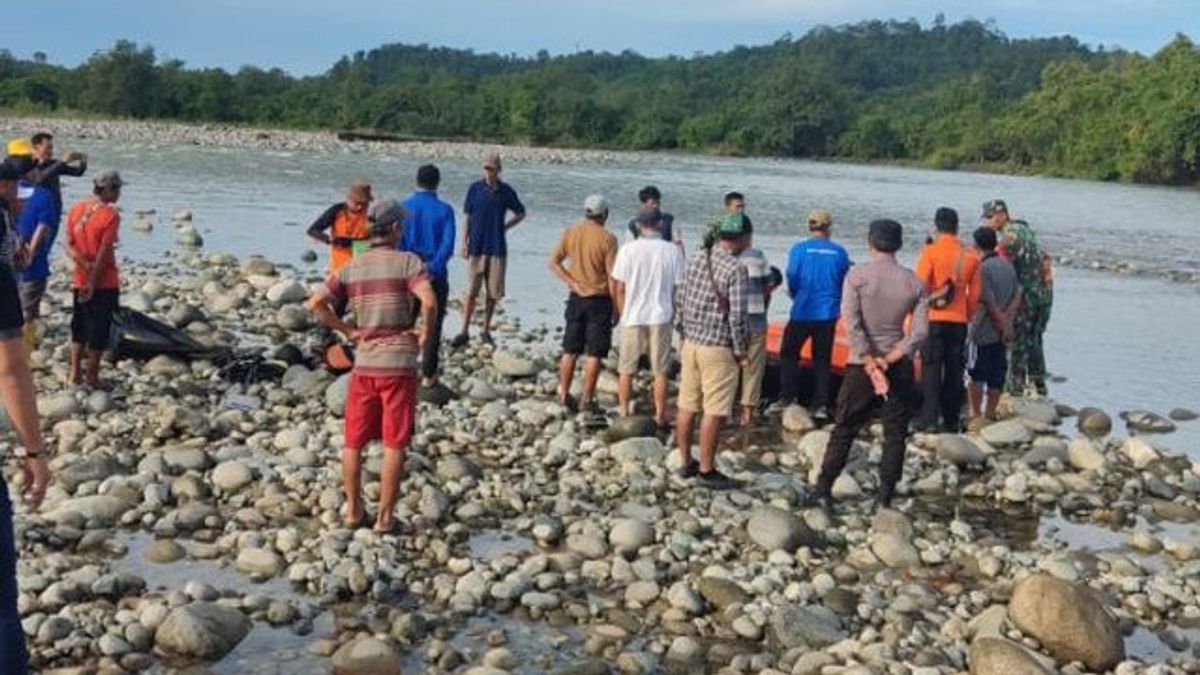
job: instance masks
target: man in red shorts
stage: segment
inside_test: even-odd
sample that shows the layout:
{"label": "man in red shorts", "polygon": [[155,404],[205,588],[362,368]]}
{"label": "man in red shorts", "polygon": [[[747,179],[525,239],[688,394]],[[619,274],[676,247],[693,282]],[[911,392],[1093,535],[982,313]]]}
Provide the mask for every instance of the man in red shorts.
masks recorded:
{"label": "man in red shorts", "polygon": [[[384,450],[378,514],[374,522],[375,532],[386,533],[394,531],[394,513],[408,445],[414,428],[419,377],[417,356],[437,313],[437,298],[419,256],[395,250],[406,211],[396,201],[386,200],[376,204],[370,211],[371,250],[353,258],[316,290],[308,305],[320,321],[331,329],[349,336],[356,344],[356,355],[345,410],[345,437],[342,464],[347,503],[345,515],[346,526],[357,529],[368,521],[361,493],[361,452],[371,441],[381,440]],[[352,324],[339,317],[334,308],[345,305]],[[418,331],[414,307],[418,300],[422,322]]]}

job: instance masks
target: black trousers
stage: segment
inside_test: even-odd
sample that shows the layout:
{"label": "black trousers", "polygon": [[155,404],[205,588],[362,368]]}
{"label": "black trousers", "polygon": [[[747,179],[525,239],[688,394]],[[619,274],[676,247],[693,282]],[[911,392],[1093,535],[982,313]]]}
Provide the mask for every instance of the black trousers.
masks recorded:
{"label": "black trousers", "polygon": [[813,322],[789,320],[785,330],[780,349],[780,389],[781,399],[794,401],[799,398],[800,371],[799,366],[799,352],[806,341],[812,338],[812,355],[815,385],[811,408],[827,407],[829,403],[832,352],[834,343],[836,321]]}
{"label": "black trousers", "polygon": [[448,297],[449,293],[448,280],[434,277],[430,277],[430,281],[437,299],[437,310],[435,320],[428,337],[422,349],[421,373],[424,378],[432,378],[437,375],[439,366],[439,354]]}
{"label": "black trousers", "polygon": [[869,377],[860,365],[848,365],[838,397],[834,428],[825,452],[817,489],[826,494],[830,492],[833,484],[845,467],[853,441],[869,420],[878,405],[884,433],[883,453],[880,465],[880,500],[886,504],[890,502],[902,473],[910,413],[910,393],[914,382],[913,367],[910,360],[903,359],[888,368],[889,394],[885,401],[877,397]]}
{"label": "black trousers", "polygon": [[967,324],[946,322],[930,322],[929,333],[922,349],[922,387],[923,401],[918,421],[921,426],[932,427],[938,424],[939,416],[947,429],[953,431],[959,427],[964,395],[965,346],[967,331]]}

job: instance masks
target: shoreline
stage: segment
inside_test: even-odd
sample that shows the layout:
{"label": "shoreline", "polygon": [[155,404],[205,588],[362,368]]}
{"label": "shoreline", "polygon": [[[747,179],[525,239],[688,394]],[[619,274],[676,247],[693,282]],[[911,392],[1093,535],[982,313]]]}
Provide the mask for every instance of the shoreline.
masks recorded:
{"label": "shoreline", "polygon": [[[404,661],[406,671],[486,667],[502,672],[672,672],[820,673],[824,667],[939,674],[966,670],[985,675],[1012,672],[983,665],[996,653],[1062,668],[1072,661],[1045,630],[1030,623],[1016,596],[1022,585],[1047,576],[1066,599],[1113,613],[1116,638],[1095,620],[1069,626],[1103,660],[1122,650],[1118,674],[1162,673],[1167,656],[1179,670],[1200,668],[1192,642],[1200,638],[1200,546],[1200,463],[1156,449],[1152,436],[1122,435],[1112,418],[1085,411],[1080,418],[1046,401],[1014,401],[1007,420],[970,435],[914,435],[905,464],[900,513],[881,519],[868,506],[880,439],[864,434],[836,491],[843,504],[835,518],[800,505],[829,436],[795,413],[723,446],[721,468],[746,482],[744,489],[716,494],[674,477],[679,455],[654,438],[603,436],[586,429],[554,402],[554,350],[546,332],[501,316],[497,349],[477,346],[446,354],[443,381],[463,397],[440,408],[422,404],[398,514],[406,529],[400,536],[347,531],[340,523],[340,410],[347,382],[308,365],[292,365],[279,381],[228,382],[213,363],[162,358],[104,365],[113,393],[79,391],[61,386],[68,297],[65,274],[55,271],[43,343],[35,357],[40,406],[56,447],[55,480],[42,513],[18,516],[22,610],[38,667],[148,667],[198,646],[169,628],[200,612],[235,637],[231,654],[212,652],[199,660],[236,659],[243,672],[279,672],[279,662],[327,673],[330,661],[354,673],[356,649]],[[166,320],[202,341],[223,344],[292,344],[304,353],[320,339],[301,304],[307,293],[303,273],[262,259],[176,248],[167,259],[124,267],[123,303]],[[1079,530],[1073,542],[1018,533],[1032,518]],[[286,652],[267,651],[250,626],[288,643]],[[378,453],[370,451],[365,482],[371,495]],[[550,630],[567,635],[552,651],[524,630],[551,642]],[[607,368],[599,391],[611,396],[614,378]],[[470,637],[481,620],[499,626]]]}

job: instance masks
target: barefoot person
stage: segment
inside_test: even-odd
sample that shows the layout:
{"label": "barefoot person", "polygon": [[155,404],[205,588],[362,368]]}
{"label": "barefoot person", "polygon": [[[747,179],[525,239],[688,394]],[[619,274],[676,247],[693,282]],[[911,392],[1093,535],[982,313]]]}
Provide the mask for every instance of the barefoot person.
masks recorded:
{"label": "barefoot person", "polygon": [[[733,408],[740,367],[746,363],[748,352],[747,309],[748,280],[745,267],[738,262],[737,255],[745,248],[748,236],[744,215],[733,212],[723,217],[718,227],[719,242],[709,250],[700,250],[689,260],[679,303],[678,321],[683,341],[681,356],[682,368],[677,406],[676,438],[683,461],[681,475],[688,478],[698,475],[703,485],[716,489],[735,487],[737,482],[720,472],[714,464],[721,426]],[[700,425],[700,458],[698,464],[691,457],[692,426],[697,414],[703,415]]]}
{"label": "barefoot person", "polygon": [[470,185],[464,204],[467,223],[463,233],[463,257],[468,260],[468,290],[464,303],[461,331],[450,344],[457,349],[468,344],[470,325],[480,290],[486,291],[481,339],[487,344],[492,344],[491,330],[494,313],[500,299],[504,298],[507,254],[506,232],[525,219],[526,211],[515,190],[508,184],[500,180],[502,164],[499,154],[491,154],[483,160],[483,178]]}
{"label": "barefoot person", "polygon": [[[910,412],[910,394],[914,379],[912,358],[919,350],[928,332],[927,296],[924,286],[913,272],[899,265],[894,255],[902,246],[902,226],[893,220],[875,220],[869,227],[870,262],[855,266],[846,276],[841,308],[851,349],[843,382],[838,397],[834,429],[827,445],[817,486],[811,501],[820,501],[828,510],[833,507],[832,487],[845,466],[853,442],[879,402],[884,434],[883,454],[880,464],[879,506],[889,507],[902,472]],[[905,320],[911,317],[911,333],[905,335]]]}
{"label": "barefoot person", "polygon": [[[30,508],[36,508],[44,498],[50,475],[40,430],[33,381],[22,340],[23,319],[18,296],[17,269],[20,258],[11,212],[17,198],[17,181],[24,174],[6,161],[0,164],[0,395],[5,411],[25,450],[23,465],[25,499]],[[7,675],[26,675],[28,671],[25,637],[19,614],[12,504],[5,481],[0,477],[0,673]]]}
{"label": "barefoot person", "polygon": [[308,237],[330,246],[329,273],[334,274],[341,270],[353,256],[356,246],[365,246],[370,239],[368,217],[368,209],[373,198],[371,185],[364,180],[358,179],[349,184],[345,201],[332,205],[318,217],[307,230]]}
{"label": "barefoot person", "polygon": [[73,282],[74,304],[71,325],[72,342],[71,347],[70,381],[74,384],[84,384],[93,388],[101,387],[99,372],[101,357],[108,345],[113,315],[119,304],[119,277],[114,248],[118,239],[120,219],[116,204],[121,195],[123,181],[117,171],[107,171],[95,177],[92,197],[75,205],[71,210],[67,222],[67,246],[69,255],[75,263]]}
{"label": "barefoot person", "polygon": [[[602,195],[591,195],[584,202],[584,219],[566,229],[551,253],[548,266],[552,273],[569,288],[559,370],[558,399],[567,408],[592,409],[602,361],[610,351],[614,311],[609,281],[617,251],[617,238],[604,227],[610,211],[607,202]],[[580,355],[586,355],[582,394],[577,406],[570,393],[577,360]]]}
{"label": "barefoot person", "polygon": [[[362,451],[370,442],[380,440],[384,448],[378,516],[374,520],[375,531],[392,532],[395,508],[409,442],[414,428],[419,380],[417,372],[418,353],[437,315],[437,299],[420,259],[416,255],[395,250],[405,213],[399,203],[389,200],[376,204],[370,211],[370,249],[349,261],[340,271],[331,275],[309,300],[309,307],[323,324],[352,338],[358,346],[345,407],[345,444],[342,460],[346,504],[346,526],[356,528],[367,521],[361,488]],[[341,304],[353,313],[355,324],[347,324],[334,310]],[[422,321],[419,334],[413,329],[416,321],[412,308],[414,299],[419,301]]]}
{"label": "barefoot person", "polygon": [[656,208],[639,213],[637,219],[639,237],[625,244],[618,250],[612,273],[613,292],[620,323],[618,371],[619,376],[618,399],[620,416],[630,416],[633,381],[641,357],[648,354],[654,379],[653,386],[654,417],[659,428],[665,428],[667,421],[668,372],[671,361],[672,323],[675,312],[675,290],[684,283],[686,264],[680,248],[662,238],[662,215]]}

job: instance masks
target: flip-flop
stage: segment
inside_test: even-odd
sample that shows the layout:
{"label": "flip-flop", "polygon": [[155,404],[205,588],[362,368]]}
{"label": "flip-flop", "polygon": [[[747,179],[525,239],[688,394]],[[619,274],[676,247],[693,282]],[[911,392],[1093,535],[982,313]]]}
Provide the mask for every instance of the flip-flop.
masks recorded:
{"label": "flip-flop", "polygon": [[353,525],[344,518],[343,519],[343,525],[347,528],[353,530],[362,529],[370,526],[374,519],[370,517],[366,509],[364,508],[361,515]]}
{"label": "flip-flop", "polygon": [[397,519],[393,519],[392,524],[387,528],[380,528],[377,526],[373,526],[372,530],[375,534],[383,536],[390,535],[400,535],[401,533],[400,521]]}

